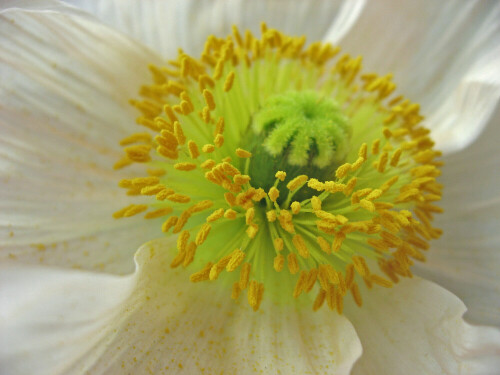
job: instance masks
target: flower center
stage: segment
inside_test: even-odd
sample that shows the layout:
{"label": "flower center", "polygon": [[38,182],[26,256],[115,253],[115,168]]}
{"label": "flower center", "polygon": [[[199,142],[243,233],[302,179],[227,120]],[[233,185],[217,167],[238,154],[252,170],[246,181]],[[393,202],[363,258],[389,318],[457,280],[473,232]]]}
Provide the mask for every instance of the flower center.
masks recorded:
{"label": "flower center", "polygon": [[361,59],[345,55],[333,61],[340,48],[317,42],[305,47],[305,39],[288,36],[262,25],[262,37],[257,38],[248,31],[242,36],[235,26],[232,35],[223,40],[210,35],[199,60],[180,51],[178,58],[161,67],[150,66],[154,82],[140,88],[141,99],[130,101],[142,114],[136,121],[143,130],[120,141],[126,155],[114,166],[121,169],[133,163],[145,166],[145,175],[120,181],[128,195],[148,197],[146,203],[132,204],[115,213],[113,217],[120,219],[142,213],[164,232],[177,235],[177,253],[170,266],[191,268],[191,282],[218,282],[229,287],[232,298],[237,299],[244,293],[253,309],[258,310],[264,295],[276,302],[310,301],[315,311],[325,304],[342,313],[344,298],[352,298],[361,307],[362,301],[359,285],[390,287],[402,277],[412,277],[410,267],[414,261],[424,261],[429,240],[439,237],[441,231],[432,226],[433,215],[442,211],[434,202],[440,199],[442,186],[436,181],[441,163],[425,128],[420,125],[419,106],[402,97],[392,95],[395,88],[391,75],[360,74]]}
{"label": "flower center", "polygon": [[[250,134],[245,139],[246,146],[251,150],[253,157],[250,164],[249,171],[253,183],[267,190],[274,184],[276,170],[283,170],[289,177],[304,174],[314,178],[323,179],[332,174],[339,165],[344,161],[350,146],[349,142],[352,132],[347,119],[342,113],[339,105],[332,98],[320,96],[316,91],[290,91],[276,94],[267,99],[253,117]],[[313,190],[305,188],[301,192],[299,197],[303,199],[310,198],[313,194]]]}

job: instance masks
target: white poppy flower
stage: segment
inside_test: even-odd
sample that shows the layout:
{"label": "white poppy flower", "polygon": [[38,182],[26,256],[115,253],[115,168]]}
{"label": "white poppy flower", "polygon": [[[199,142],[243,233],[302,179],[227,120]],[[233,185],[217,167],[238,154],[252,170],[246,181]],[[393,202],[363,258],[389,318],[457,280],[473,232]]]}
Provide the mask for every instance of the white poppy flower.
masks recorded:
{"label": "white poppy flower", "polygon": [[[496,186],[500,182],[497,151],[499,112],[494,109],[500,95],[500,4],[497,2],[326,1],[305,2],[183,1],[73,1],[76,8],[52,1],[7,1],[0,5],[0,372],[3,374],[281,373],[281,374],[495,374],[500,370],[500,289],[497,252],[500,203]],[[290,35],[306,35],[308,39],[340,44],[353,57],[362,54],[366,68],[384,74],[393,71],[398,92],[419,103],[437,148],[446,152],[439,182],[444,185],[443,212],[434,222],[444,230],[440,240],[431,241],[424,261],[409,269],[400,263],[390,263],[393,252],[385,248],[404,248],[422,261],[423,238],[440,236],[418,211],[419,194],[431,201],[440,197],[440,187],[430,180],[429,190],[412,192],[406,187],[416,176],[409,173],[437,156],[410,103],[393,100],[394,121],[401,125],[385,131],[380,125],[389,113],[381,104],[392,91],[391,81],[370,76],[355,90],[349,75],[356,76],[359,60],[346,58],[350,65],[337,65],[335,83],[311,90],[322,76],[320,56],[311,49],[297,60],[285,48],[277,56],[276,47],[301,41],[265,29],[272,58],[293,60],[284,71],[283,65],[275,64],[275,76],[266,69],[273,63],[262,57],[264,76],[286,90],[253,87],[254,79],[232,78],[226,41],[214,42],[222,62],[212,89],[189,91],[180,96],[186,103],[171,113],[181,119],[177,124],[166,109],[165,128],[143,119],[138,121],[161,133],[153,143],[150,136],[137,136],[145,145],[167,142],[170,133],[181,156],[160,149],[158,154],[127,148],[129,161],[152,161],[149,181],[130,179],[145,176],[141,162],[121,169],[112,169],[124,152],[118,143],[136,130],[137,111],[128,101],[138,97],[140,86],[151,85],[150,64],[164,66],[164,59],[175,59],[179,47],[196,57],[201,53],[208,35],[237,35],[231,28],[251,29],[257,36],[261,21]],[[229,154],[224,166],[248,170],[252,180],[260,177],[269,194],[261,196],[267,207],[247,205],[241,199],[232,211],[220,193],[223,189],[209,181],[243,192],[250,190],[246,176],[233,173],[231,182],[190,171],[203,161],[211,168]],[[327,132],[297,132],[290,122],[298,105],[313,109],[314,125]],[[238,158],[247,156],[246,144],[257,161],[267,152],[288,171],[270,179],[264,161],[257,170]],[[161,234],[163,218],[155,216],[171,213],[163,201],[150,196],[173,187],[176,192],[163,197],[178,217],[162,229],[180,233],[179,237]],[[190,210],[199,212],[205,204],[212,219],[196,214],[182,222],[181,204],[189,198],[202,205]],[[191,127],[214,122],[214,145],[203,147],[202,141],[213,136],[200,136]],[[243,140],[230,124],[252,117],[254,132]],[[285,269],[283,253],[295,254],[300,267],[314,283],[306,287],[288,257]],[[318,231],[293,231],[319,219],[323,238],[316,245],[308,236]],[[198,159],[193,147],[185,147],[189,138],[199,143],[199,152],[210,155],[215,150],[213,166],[206,155]],[[382,217],[392,206],[399,222],[391,235],[391,220]],[[282,136],[294,138],[291,146],[268,130],[290,127]],[[409,113],[415,128],[405,130],[399,112]],[[293,169],[307,170],[316,178],[294,179]],[[155,207],[151,221],[131,214]],[[227,115],[225,132],[215,127],[217,115]],[[334,163],[334,181],[325,181],[325,166]],[[238,74],[253,74],[253,63],[242,64]],[[315,139],[313,152],[295,139]],[[419,142],[405,142],[407,134],[420,131]],[[186,62],[182,72],[196,71],[196,62]],[[303,194],[301,203],[293,204],[287,196]],[[422,147],[426,153],[416,157],[411,148]],[[420,228],[420,240],[405,228]],[[117,185],[144,196],[128,196]],[[214,264],[199,273],[200,267],[210,259]],[[259,107],[244,116],[241,114],[257,102]],[[250,286],[244,263],[251,265]],[[320,145],[332,141],[336,152]],[[320,98],[318,92],[328,93],[334,100]],[[158,177],[158,169],[166,170],[168,178]],[[185,255],[199,245],[195,258]],[[333,270],[324,281],[321,269]],[[188,278],[218,280],[193,283]]]}

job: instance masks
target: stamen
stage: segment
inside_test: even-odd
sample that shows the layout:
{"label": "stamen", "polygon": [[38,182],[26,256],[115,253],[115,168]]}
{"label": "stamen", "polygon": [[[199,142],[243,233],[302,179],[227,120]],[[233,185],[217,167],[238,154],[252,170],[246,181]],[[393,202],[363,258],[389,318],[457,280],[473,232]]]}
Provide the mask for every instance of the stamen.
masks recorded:
{"label": "stamen", "polygon": [[316,311],[325,305],[341,314],[346,296],[362,307],[361,281],[368,287],[391,287],[403,277],[412,277],[411,266],[417,261],[425,261],[424,251],[429,250],[429,241],[441,235],[441,230],[432,226],[433,215],[443,210],[434,204],[441,198],[443,187],[437,181],[442,163],[427,130],[421,124],[420,106],[396,94],[391,74],[362,73],[362,58],[345,55],[337,57],[339,47],[317,42],[306,45],[305,38],[288,36],[263,24],[260,37],[234,27],[228,39],[209,37],[199,60],[180,51],[178,58],[162,66],[149,65],[153,81],[139,88],[140,99],[129,101],[140,112],[136,122],[142,129],[119,141],[125,152],[112,168],[120,169],[136,163],[145,167],[145,176],[121,180],[119,184],[131,197],[140,196],[140,204],[130,204],[113,214],[117,220],[141,214],[155,226],[157,218],[162,218],[161,231],[177,235],[177,252],[170,266],[190,268],[192,282],[213,281],[227,286],[231,298],[237,300],[244,292],[249,305],[256,311],[260,308],[265,293],[277,303],[307,300],[303,295],[316,288],[312,309]]}

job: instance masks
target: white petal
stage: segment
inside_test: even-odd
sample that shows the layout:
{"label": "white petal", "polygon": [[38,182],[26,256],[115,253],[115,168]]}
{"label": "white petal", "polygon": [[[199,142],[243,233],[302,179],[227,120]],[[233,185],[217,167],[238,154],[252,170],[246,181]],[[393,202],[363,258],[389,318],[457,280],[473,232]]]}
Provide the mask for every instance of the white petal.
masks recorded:
{"label": "white petal", "polygon": [[428,126],[432,128],[439,147],[445,151],[454,151],[464,148],[478,136],[490,117],[500,96],[500,31],[500,2],[454,2],[382,0],[368,3],[354,27],[340,43],[347,51],[364,56],[366,68],[384,74],[393,71],[399,92],[422,105],[422,112],[428,119]]}
{"label": "white petal", "polygon": [[372,375],[384,374],[389,375],[407,375],[478,374],[487,375],[494,374],[500,367],[500,332],[497,328],[471,326],[463,321],[462,316],[466,309],[459,299],[444,289],[428,281],[414,278],[402,281],[391,289],[375,288],[371,290],[363,290],[363,306],[359,308],[350,303],[347,307],[346,315],[354,325],[363,345],[363,355],[354,367],[353,374]]}
{"label": "white petal", "polygon": [[247,1],[243,0],[227,1],[167,1],[155,0],[139,2],[133,0],[95,1],[68,0],[67,2],[87,10],[106,23],[136,38],[152,48],[171,58],[176,55],[178,46],[191,53],[199,54],[208,35],[213,34],[224,36],[231,32],[231,27],[234,23],[241,29],[248,28],[257,33],[260,24],[264,20],[269,26],[294,35],[306,34],[310,41],[321,40],[326,34],[336,40],[348,31],[364,6],[365,0],[344,1],[340,0],[330,1],[315,0],[311,1],[294,1],[285,3],[280,1]]}
{"label": "white petal", "polygon": [[[181,367],[186,374],[205,373],[248,373],[253,372],[293,374],[318,373],[348,374],[353,364],[361,353],[361,347],[353,328],[346,318],[327,312],[313,313],[309,309],[298,312],[291,306],[279,308],[268,303],[255,314],[244,301],[237,304],[229,298],[230,291],[218,282],[194,284],[187,280],[189,273],[185,270],[177,271],[169,268],[170,259],[166,254],[169,242],[165,240],[141,247],[136,257],[138,269],[131,277],[101,276],[75,271],[23,268],[23,277],[17,276],[21,270],[9,268],[2,270],[0,282],[3,286],[1,310],[6,320],[0,331],[0,361],[10,373],[30,373],[35,368],[38,374],[79,374],[89,372],[93,374],[128,373],[177,373]],[[57,348],[61,349],[55,358],[46,354]],[[34,277],[38,286],[33,287]]]}
{"label": "white petal", "polygon": [[444,232],[442,238],[434,243],[426,256],[428,261],[418,267],[419,274],[444,286],[463,300],[468,308],[466,318],[475,323],[500,325],[500,271],[500,235],[498,231],[500,227],[500,196],[499,192],[500,180],[500,155],[498,151],[498,141],[500,137],[500,108],[496,113],[490,125],[473,145],[460,153],[444,158],[445,165],[442,170],[443,174],[439,181],[445,186],[442,203],[445,213],[436,216],[436,226],[442,228]]}
{"label": "white petal", "polygon": [[147,63],[158,60],[157,56],[112,30],[61,6],[54,5],[51,10],[38,12],[32,9],[8,9],[0,13],[0,72],[3,80],[0,89],[0,125],[2,136],[0,143],[0,177],[2,184],[0,195],[0,244],[2,257],[8,256],[31,262],[39,262],[68,267],[79,267],[123,273],[133,270],[132,255],[141,243],[159,234],[159,223],[147,223],[143,220],[117,222],[111,216],[113,212],[130,203],[117,186],[118,181],[133,172],[116,172],[111,167],[122,155],[117,142],[135,129],[134,120],[137,114],[127,102],[138,90],[140,83],[148,81]]}

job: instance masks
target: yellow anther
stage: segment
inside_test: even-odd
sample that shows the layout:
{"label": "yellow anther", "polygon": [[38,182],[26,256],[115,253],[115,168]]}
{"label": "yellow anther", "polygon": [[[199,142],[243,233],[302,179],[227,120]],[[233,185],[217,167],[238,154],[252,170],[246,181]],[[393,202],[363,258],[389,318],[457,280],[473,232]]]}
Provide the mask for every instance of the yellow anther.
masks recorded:
{"label": "yellow anther", "polygon": [[216,128],[214,133],[215,135],[220,134],[222,135],[225,129],[225,122],[223,117],[220,117],[216,124]]}
{"label": "yellow anther", "polygon": [[336,177],[339,179],[340,179],[344,178],[351,169],[351,165],[350,163],[346,163],[338,167],[335,173]]}
{"label": "yellow anther", "polygon": [[234,282],[236,283],[233,283],[232,291],[231,293],[231,297],[233,300],[237,300],[238,299],[240,294],[241,294],[241,289],[238,282]]}
{"label": "yellow anther", "polygon": [[314,211],[322,210],[321,209],[322,205],[321,198],[320,200],[317,196],[313,196],[312,198],[311,196],[311,204]]}
{"label": "yellow anther", "polygon": [[214,143],[217,148],[221,148],[223,146],[224,142],[224,136],[221,134],[217,134],[214,139]]}
{"label": "yellow anther", "polygon": [[330,254],[331,252],[331,248],[329,243],[323,237],[319,236],[317,237],[317,241],[322,251],[323,250],[325,253]]}
{"label": "yellow anther", "polygon": [[276,272],[281,272],[284,266],[285,260],[284,256],[281,254],[277,254],[274,259],[273,266]]}
{"label": "yellow anther", "polygon": [[392,177],[383,184],[380,188],[381,191],[384,192],[388,191],[392,186],[393,185],[398,181],[399,177],[398,175]]}
{"label": "yellow anther", "polygon": [[230,91],[233,85],[235,74],[233,71],[231,71],[226,78],[225,83],[224,81],[224,85],[223,89],[225,93],[226,92]]}
{"label": "yellow anther", "polygon": [[174,125],[174,135],[179,145],[184,145],[186,141],[186,138],[183,132],[182,127],[179,123],[178,121],[175,121],[173,127]]}
{"label": "yellow anther", "polygon": [[214,160],[210,159],[208,159],[199,166],[204,169],[209,169],[211,170],[215,165],[216,164]]}
{"label": "yellow anther", "polygon": [[175,160],[178,158],[178,151],[167,148],[163,146],[158,146],[156,150],[159,154],[165,157],[170,159]]}
{"label": "yellow anther", "polygon": [[156,194],[156,199],[161,201],[166,199],[167,198],[171,195],[174,194],[174,190],[169,188],[167,188],[160,191]]}
{"label": "yellow anther", "polygon": [[231,209],[227,209],[224,214],[224,217],[227,219],[233,220],[234,219],[237,217],[237,212]]}
{"label": "yellow anther", "polygon": [[[308,182],[308,187],[318,191],[322,191],[326,189],[326,184],[324,183],[322,183],[318,180],[314,178],[311,178]],[[331,182],[330,186],[334,186],[331,184],[336,184],[333,182]]]}
{"label": "yellow anther", "polygon": [[339,232],[335,235],[332,245],[332,251],[335,252],[339,252],[341,248],[342,244],[346,237],[345,233]]}
{"label": "yellow anther", "polygon": [[392,282],[386,279],[375,274],[372,274],[369,279],[374,283],[383,287],[388,288],[392,287],[393,286]]}
{"label": "yellow anther", "polygon": [[182,171],[190,171],[196,169],[196,164],[187,162],[183,162],[181,163],[176,163],[174,166],[175,169]]}
{"label": "yellow anther", "polygon": [[146,133],[137,133],[125,138],[120,141],[120,145],[123,146],[129,145],[134,143],[141,142],[150,143],[152,139],[150,134]]}
{"label": "yellow anther", "polygon": [[129,159],[135,162],[142,163],[148,162],[152,159],[151,158],[149,154],[151,149],[151,145],[138,145],[134,146],[126,147],[124,150],[126,154]]}
{"label": "yellow anther", "polygon": [[293,292],[293,296],[294,298],[298,298],[304,289],[306,282],[307,284],[307,279],[308,273],[305,271],[301,271],[299,277],[297,281]]}
{"label": "yellow anther", "polygon": [[359,169],[362,165],[364,163],[365,159],[361,157],[357,157],[359,158],[351,165],[351,171],[355,171]]}
{"label": "yellow anther", "polygon": [[245,214],[246,224],[249,225],[252,223],[255,216],[255,210],[252,206],[251,208],[247,209]]}
{"label": "yellow anther", "polygon": [[296,253],[289,253],[287,257],[287,262],[289,271],[292,275],[298,273],[299,271],[299,269],[298,260],[295,254]]}
{"label": "yellow anther", "polygon": [[167,116],[172,123],[173,123],[178,120],[172,108],[172,107],[167,104],[162,108]]}
{"label": "yellow anther", "polygon": [[187,247],[185,252],[185,256],[183,262],[183,266],[186,267],[193,262],[195,254],[197,247],[195,243],[194,242],[190,242]]}
{"label": "yellow anther", "polygon": [[240,266],[244,259],[246,255],[245,252],[241,251],[240,249],[236,249],[233,253],[230,260],[226,266],[226,270],[229,272],[236,270],[236,268]]}
{"label": "yellow anther", "polygon": [[187,203],[192,199],[188,196],[176,193],[175,193],[168,196],[167,195],[167,200],[169,200],[176,203]]}
{"label": "yellow anther", "polygon": [[129,206],[127,210],[123,213],[123,217],[130,217],[138,214],[147,210],[148,206],[143,204],[139,204],[141,205],[133,205]]}
{"label": "yellow anther", "polygon": [[287,188],[291,191],[293,191],[300,187],[305,183],[307,182],[308,178],[308,176],[306,175],[300,175],[296,177],[287,184]]}
{"label": "yellow anther", "polygon": [[277,217],[276,211],[275,210],[271,210],[266,212],[266,217],[269,222],[272,222],[276,221]]}
{"label": "yellow anther", "polygon": [[211,121],[210,110],[208,107],[209,106],[205,106],[202,111],[202,117],[203,121],[207,124],[210,124]]}
{"label": "yellow anther", "polygon": [[278,171],[277,173],[276,171],[275,178],[276,178],[280,180],[280,181],[284,181],[286,177],[286,172],[282,171]]}
{"label": "yellow anther", "polygon": [[189,231],[185,230],[181,232],[177,239],[177,248],[179,251],[180,252],[184,252],[187,246],[188,240],[189,242],[190,235]]}
{"label": "yellow anther", "polygon": [[249,225],[246,231],[247,236],[251,239],[253,239],[256,235],[259,229],[259,226],[256,224],[252,224],[254,223],[250,224]]}
{"label": "yellow anther", "polygon": [[353,283],[350,289],[351,292],[354,300],[356,304],[360,307],[362,306],[362,300],[361,293],[360,293],[358,285],[355,283]]}
{"label": "yellow anther", "polygon": [[134,162],[128,158],[129,157],[124,156],[113,165],[113,169],[118,170],[130,165]]}
{"label": "yellow anther", "polygon": [[215,83],[212,79],[212,78],[205,74],[203,74],[198,77],[200,87],[200,91],[203,91],[207,86],[211,87],[215,87]]}
{"label": "yellow anther", "polygon": [[296,215],[300,212],[301,206],[299,202],[295,201],[291,203],[291,210],[294,215]]}
{"label": "yellow anther", "polygon": [[152,219],[161,217],[169,214],[174,210],[170,207],[165,207],[163,208],[157,209],[157,210],[146,213],[144,217],[146,219]]}
{"label": "yellow anther", "polygon": [[366,199],[362,199],[359,203],[361,207],[368,211],[373,212],[375,211],[375,207],[374,203]]}
{"label": "yellow anther", "polygon": [[188,147],[190,155],[192,159],[195,159],[200,155],[198,147],[196,143],[192,140],[191,139],[188,143]]}
{"label": "yellow anther", "polygon": [[199,282],[209,280],[209,275],[211,270],[213,266],[213,263],[209,262],[208,262],[206,266],[201,270],[195,273],[190,276],[190,281],[193,282]]}
{"label": "yellow anther", "polygon": [[390,165],[393,167],[396,167],[398,164],[401,156],[402,150],[400,149],[396,149],[396,150],[393,154],[390,161]]}
{"label": "yellow anther", "polygon": [[268,194],[271,201],[276,202],[277,198],[278,198],[280,193],[278,189],[274,187],[271,187]]}
{"label": "yellow anther", "polygon": [[206,221],[209,223],[213,222],[221,218],[224,214],[224,209],[222,208],[220,208],[216,210],[211,214],[207,217]]}
{"label": "yellow anther", "polygon": [[213,94],[208,89],[204,89],[206,90],[203,90],[203,95],[206,103],[209,109],[212,111],[215,109],[215,102]]}
{"label": "yellow anther", "polygon": [[283,239],[278,237],[274,239],[273,243],[275,250],[279,252],[283,250],[284,246],[284,242]]}
{"label": "yellow anther", "polygon": [[304,258],[308,258],[309,256],[309,251],[305,242],[303,238],[300,234],[297,234],[293,236],[292,241],[293,244],[297,250],[300,256]]}
{"label": "yellow anther", "polygon": [[383,173],[385,170],[388,160],[388,154],[385,150],[381,155],[378,162],[377,163],[377,171],[381,173]]}
{"label": "yellow anther", "polygon": [[159,184],[160,185],[148,186],[142,187],[140,191],[141,195],[155,195],[162,191],[166,189],[167,188],[163,185]]}
{"label": "yellow anther", "polygon": [[215,148],[215,146],[211,144],[206,144],[202,147],[202,151],[205,153],[210,153],[214,152]]}
{"label": "yellow anther", "polygon": [[252,153],[249,152],[243,149],[239,148],[237,148],[236,151],[236,155],[241,158],[248,158],[252,156]]}
{"label": "yellow anther", "polygon": [[235,206],[236,204],[236,200],[235,196],[231,193],[230,192],[226,192],[225,194],[224,192],[224,198],[226,202],[227,202],[229,206]]}
{"label": "yellow anther", "polygon": [[238,174],[236,175],[234,175],[233,180],[236,184],[241,185],[243,185],[249,182],[251,178],[249,177],[251,176]]}
{"label": "yellow anther", "polygon": [[359,275],[363,277],[367,277],[370,275],[370,271],[368,267],[364,258],[360,256],[353,256],[352,259],[354,268],[355,268]]}
{"label": "yellow anther", "polygon": [[162,231],[166,233],[167,232],[174,226],[175,226],[178,220],[178,217],[174,216],[172,217],[171,217],[164,222],[162,226]]}
{"label": "yellow anther", "polygon": [[324,303],[327,293],[324,289],[321,289],[318,293],[316,298],[313,304],[313,311],[316,311],[320,309]]}
{"label": "yellow anther", "polygon": [[173,233],[179,233],[183,228],[187,222],[191,215],[191,213],[187,210],[185,211],[183,211],[179,217],[179,218],[175,224],[175,225],[173,229]]}
{"label": "yellow anther", "polygon": [[380,141],[381,140],[377,139],[372,143],[372,146],[371,151],[373,155],[375,155],[379,153],[380,145]]}
{"label": "yellow anther", "polygon": [[380,189],[375,189],[369,193],[366,197],[367,200],[371,201],[375,199],[377,199],[382,195],[383,191]]}
{"label": "yellow anther", "polygon": [[209,200],[204,200],[195,204],[189,208],[189,212],[192,213],[196,213],[201,212],[213,206],[213,201]]}
{"label": "yellow anther", "polygon": [[245,263],[242,267],[240,272],[240,276],[239,285],[241,290],[245,290],[247,288],[249,280],[249,277],[251,269],[251,264],[249,263]]}
{"label": "yellow anther", "polygon": [[364,159],[365,161],[367,158],[367,144],[365,143],[363,143],[358,152],[358,157],[360,157]]}

